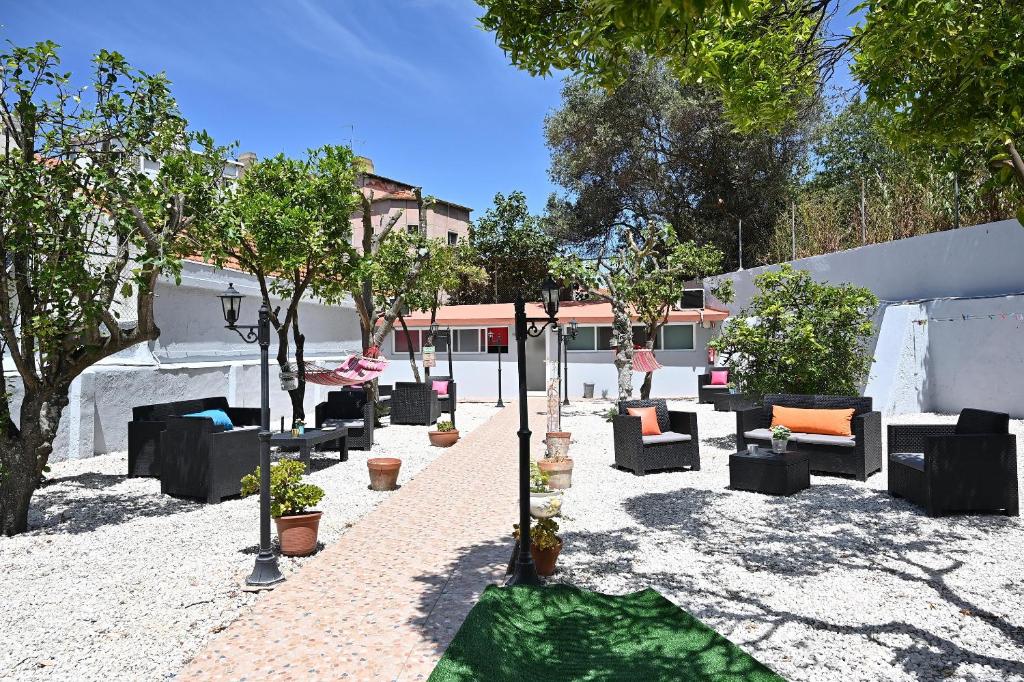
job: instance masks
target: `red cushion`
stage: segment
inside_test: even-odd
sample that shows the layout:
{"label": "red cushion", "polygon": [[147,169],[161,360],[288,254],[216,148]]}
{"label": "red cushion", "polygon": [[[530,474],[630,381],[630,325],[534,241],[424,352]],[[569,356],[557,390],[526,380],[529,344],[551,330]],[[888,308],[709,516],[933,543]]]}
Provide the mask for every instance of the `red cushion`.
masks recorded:
{"label": "red cushion", "polygon": [[627,411],[630,416],[637,416],[641,418],[642,436],[656,435],[660,435],[662,432],[658,423],[656,408],[652,407],[644,408],[627,408]]}
{"label": "red cushion", "polygon": [[436,391],[439,397],[448,397],[448,389],[449,381],[432,381],[432,390]]}
{"label": "red cushion", "polygon": [[729,372],[726,370],[713,370],[711,373],[710,385],[721,386],[727,385]]}

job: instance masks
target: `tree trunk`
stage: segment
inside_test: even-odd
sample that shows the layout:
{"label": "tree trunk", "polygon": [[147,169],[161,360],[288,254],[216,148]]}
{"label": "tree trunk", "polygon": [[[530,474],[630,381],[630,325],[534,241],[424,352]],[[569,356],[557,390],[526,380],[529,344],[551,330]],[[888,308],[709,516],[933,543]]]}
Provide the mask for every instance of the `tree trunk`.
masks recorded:
{"label": "tree trunk", "polygon": [[399,314],[398,319],[408,342],[408,351],[409,359],[414,379],[417,383],[421,383],[421,379],[418,366],[416,360],[415,354],[407,326],[403,315]]}
{"label": "tree trunk", "polygon": [[[653,377],[654,372],[646,372],[644,378],[640,391],[640,396],[642,400],[649,400],[652,387]],[[657,337],[658,332],[660,331],[661,325],[649,325],[647,329],[647,337],[645,345],[646,349],[653,351],[654,341]]]}
{"label": "tree trunk", "polygon": [[21,408],[20,420],[26,427],[20,430],[9,421],[0,440],[0,530],[4,535],[11,536],[24,532],[27,528],[29,506],[33,494],[38,486],[52,450],[53,441],[56,435],[62,410],[68,403],[68,387],[62,387],[41,395],[27,389]]}
{"label": "tree trunk", "polygon": [[296,374],[298,381],[296,389],[288,392],[291,400],[294,419],[301,419],[305,422],[304,402],[306,386],[304,362],[304,335],[299,332],[298,312],[296,308],[292,321],[292,332],[295,345]]}
{"label": "tree trunk", "polygon": [[632,329],[632,322],[628,311],[624,303],[620,301],[612,301],[613,319],[613,342],[616,347],[614,362],[617,372],[619,401],[632,399],[633,350]]}

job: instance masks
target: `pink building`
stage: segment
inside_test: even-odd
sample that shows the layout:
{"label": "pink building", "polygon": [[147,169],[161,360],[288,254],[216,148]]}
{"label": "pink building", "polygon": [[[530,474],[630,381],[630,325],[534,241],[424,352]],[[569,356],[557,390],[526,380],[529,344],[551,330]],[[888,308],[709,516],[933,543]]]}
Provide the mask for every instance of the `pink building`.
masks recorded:
{"label": "pink building", "polygon": [[[376,231],[386,224],[392,214],[400,211],[401,215],[395,229],[418,231],[418,211],[413,185],[373,173],[373,164],[367,160],[369,171],[360,177],[361,191],[372,200],[373,211],[372,222]],[[471,208],[440,199],[427,208],[427,238],[440,239],[450,244],[468,237]],[[363,236],[363,216],[361,210],[352,216],[353,242],[356,246],[361,245]]]}

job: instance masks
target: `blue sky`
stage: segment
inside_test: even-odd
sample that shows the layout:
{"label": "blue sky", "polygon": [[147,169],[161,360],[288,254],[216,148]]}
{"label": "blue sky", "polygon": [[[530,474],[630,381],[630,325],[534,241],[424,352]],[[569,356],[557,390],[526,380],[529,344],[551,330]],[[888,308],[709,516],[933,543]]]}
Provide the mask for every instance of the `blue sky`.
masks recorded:
{"label": "blue sky", "polygon": [[371,157],[379,174],[422,185],[426,193],[472,207],[476,216],[489,206],[495,192],[525,191],[534,210],[540,211],[552,187],[547,178],[548,154],[541,135],[544,115],[559,104],[559,80],[532,78],[510,66],[490,35],[477,27],[478,6],[471,0],[352,0],[161,1],[61,0],[8,2],[0,20],[0,39],[22,44],[50,38],[61,45],[65,68],[84,75],[91,54],[102,48],[121,51],[132,64],[145,70],[167,72],[182,111],[195,127],[208,129],[220,143],[239,141],[239,150],[251,150],[262,156],[283,152],[297,156],[310,146],[351,142],[358,153]]}
{"label": "blue sky", "polygon": [[[292,155],[326,143],[351,143],[357,152],[372,158],[379,174],[422,185],[426,193],[473,207],[477,217],[489,206],[495,192],[525,191],[533,210],[539,212],[553,188],[547,178],[548,156],[542,133],[544,115],[559,105],[560,80],[531,77],[510,66],[490,35],[477,27],[478,6],[471,0],[246,0],[115,1],[111,0],[8,0],[0,24],[0,38],[22,44],[50,38],[61,45],[65,68],[84,75],[90,55],[102,48],[122,52],[132,64],[147,71],[166,71],[182,110],[195,127],[208,129],[220,143],[239,142],[239,148],[265,156],[281,152]],[[836,28],[847,28],[853,21],[846,13],[856,0],[845,0]]]}

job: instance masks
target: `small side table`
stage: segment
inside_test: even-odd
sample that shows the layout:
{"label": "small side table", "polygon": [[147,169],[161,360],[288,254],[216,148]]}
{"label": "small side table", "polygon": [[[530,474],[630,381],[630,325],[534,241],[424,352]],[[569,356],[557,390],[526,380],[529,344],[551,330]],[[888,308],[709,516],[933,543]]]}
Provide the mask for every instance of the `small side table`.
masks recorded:
{"label": "small side table", "polygon": [[714,405],[714,410],[721,412],[732,412],[744,410],[759,406],[759,401],[753,397],[745,394],[725,393],[713,396],[712,401]]}
{"label": "small side table", "polygon": [[292,436],[291,432],[276,433],[271,435],[271,444],[280,447],[298,447],[300,452],[300,460],[305,464],[306,474],[310,469],[310,457],[313,446],[321,443],[336,442],[341,462],[348,460],[347,428],[338,427],[323,429],[310,429],[298,436]]}
{"label": "small side table", "polygon": [[787,496],[808,488],[810,484],[809,475],[809,457],[807,453],[798,451],[777,454],[769,450],[759,448],[757,454],[751,454],[745,451],[733,454],[729,456],[730,478],[730,488],[772,495]]}

